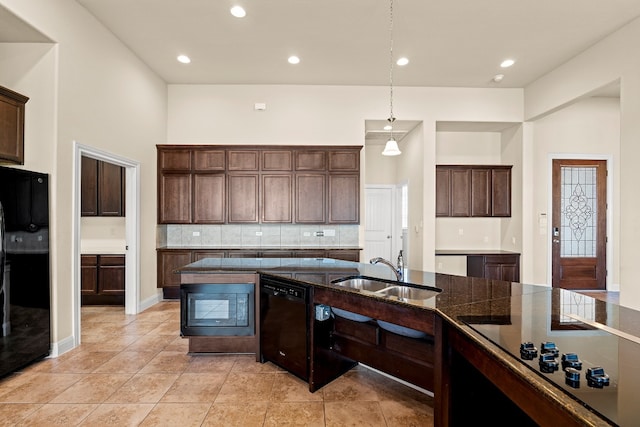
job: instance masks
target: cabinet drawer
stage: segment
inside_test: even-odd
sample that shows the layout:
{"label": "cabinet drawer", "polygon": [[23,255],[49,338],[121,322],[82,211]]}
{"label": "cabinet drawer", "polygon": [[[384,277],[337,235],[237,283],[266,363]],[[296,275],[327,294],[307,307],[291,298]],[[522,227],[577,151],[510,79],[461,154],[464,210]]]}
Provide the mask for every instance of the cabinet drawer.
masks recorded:
{"label": "cabinet drawer", "polygon": [[486,255],[484,260],[486,264],[490,263],[495,264],[514,264],[518,262],[519,256],[517,255]]}
{"label": "cabinet drawer", "polygon": [[100,255],[100,265],[103,266],[124,266],[125,264],[125,256],[123,255]]}
{"label": "cabinet drawer", "polygon": [[82,255],[81,258],[81,266],[96,266],[97,264],[97,259],[98,259],[97,255]]}

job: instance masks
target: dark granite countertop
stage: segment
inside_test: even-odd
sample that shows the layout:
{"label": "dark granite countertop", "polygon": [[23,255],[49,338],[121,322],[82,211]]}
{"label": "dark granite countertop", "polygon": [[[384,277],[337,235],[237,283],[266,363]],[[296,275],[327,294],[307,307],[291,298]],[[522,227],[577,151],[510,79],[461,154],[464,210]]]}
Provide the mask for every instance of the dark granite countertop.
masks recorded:
{"label": "dark granite countertop", "polygon": [[229,245],[221,246],[206,246],[202,245],[194,246],[183,245],[179,246],[172,245],[170,246],[160,246],[155,249],[158,250],[222,250],[220,251],[229,250],[259,251],[266,250],[279,250],[283,251],[304,250],[362,250],[362,247],[332,246],[227,246]]}
{"label": "dark granite countertop", "polygon": [[[351,293],[393,304],[397,304],[437,313],[497,358],[513,373],[524,378],[536,390],[549,396],[559,405],[583,419],[586,425],[640,425],[640,408],[636,403],[636,396],[640,395],[640,370],[633,365],[640,357],[640,312],[598,300],[582,294],[555,288],[411,270],[405,271],[404,280],[408,285],[434,287],[442,290],[433,297],[423,300],[408,300],[390,299],[370,291],[332,284],[331,280],[343,276],[359,275],[395,281],[394,273],[387,266],[366,264],[322,258],[227,259],[206,259],[187,265],[177,271],[186,274],[244,272],[248,271],[294,279],[315,286]],[[529,361],[520,358],[519,345],[530,340],[539,349],[543,341],[554,341],[561,353],[576,352],[583,363],[580,387],[574,388],[564,383],[564,372],[560,370],[550,374],[540,371],[537,358]],[[610,377],[610,386],[599,389],[587,386],[585,375],[587,368],[601,365]]]}
{"label": "dark granite countertop", "polygon": [[465,250],[465,249],[444,249],[440,250],[436,250],[435,253],[436,256],[455,256],[478,255],[521,255],[518,252],[502,250],[484,249]]}

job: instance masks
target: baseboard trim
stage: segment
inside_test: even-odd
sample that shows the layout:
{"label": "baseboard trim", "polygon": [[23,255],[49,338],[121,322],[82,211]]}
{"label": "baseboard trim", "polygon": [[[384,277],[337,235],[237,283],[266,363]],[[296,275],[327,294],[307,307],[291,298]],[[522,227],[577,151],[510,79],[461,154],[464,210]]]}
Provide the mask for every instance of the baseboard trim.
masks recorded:
{"label": "baseboard trim", "polygon": [[162,301],[162,292],[160,291],[153,296],[141,301],[138,307],[138,314],[157,304]]}
{"label": "baseboard trim", "polygon": [[73,336],[69,336],[60,341],[51,343],[51,348],[50,355],[47,357],[55,358],[75,348],[76,346],[76,341]]}

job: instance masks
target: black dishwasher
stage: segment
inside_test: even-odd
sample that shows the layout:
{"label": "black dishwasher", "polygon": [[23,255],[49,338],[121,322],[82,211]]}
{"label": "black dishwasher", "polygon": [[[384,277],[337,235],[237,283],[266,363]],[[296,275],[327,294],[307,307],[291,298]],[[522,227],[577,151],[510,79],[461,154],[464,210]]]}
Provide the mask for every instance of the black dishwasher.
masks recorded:
{"label": "black dishwasher", "polygon": [[293,284],[286,281],[262,276],[260,282],[260,311],[261,315],[260,334],[260,357],[262,362],[270,361],[306,381],[309,379],[309,333],[308,288],[302,285]]}

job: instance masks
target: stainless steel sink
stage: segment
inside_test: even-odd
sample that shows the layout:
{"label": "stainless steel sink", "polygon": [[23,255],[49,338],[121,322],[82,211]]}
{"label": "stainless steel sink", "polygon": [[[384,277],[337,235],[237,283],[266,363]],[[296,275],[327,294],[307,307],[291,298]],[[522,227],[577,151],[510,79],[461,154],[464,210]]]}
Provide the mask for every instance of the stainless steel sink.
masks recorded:
{"label": "stainless steel sink", "polygon": [[394,297],[401,301],[410,300],[425,300],[437,296],[440,291],[439,289],[424,289],[406,286],[397,285],[382,289],[374,293],[387,297]]}
{"label": "stainless steel sink", "polygon": [[378,279],[370,277],[362,276],[351,276],[332,281],[331,283],[342,286],[373,292],[377,292],[393,286],[397,284],[397,282],[391,281],[387,281],[383,279]]}
{"label": "stainless steel sink", "polygon": [[433,287],[424,287],[417,285],[407,283],[364,276],[351,276],[343,278],[337,279],[331,282],[333,284],[369,292],[377,296],[407,302],[418,301],[423,301],[437,296],[441,289]]}

